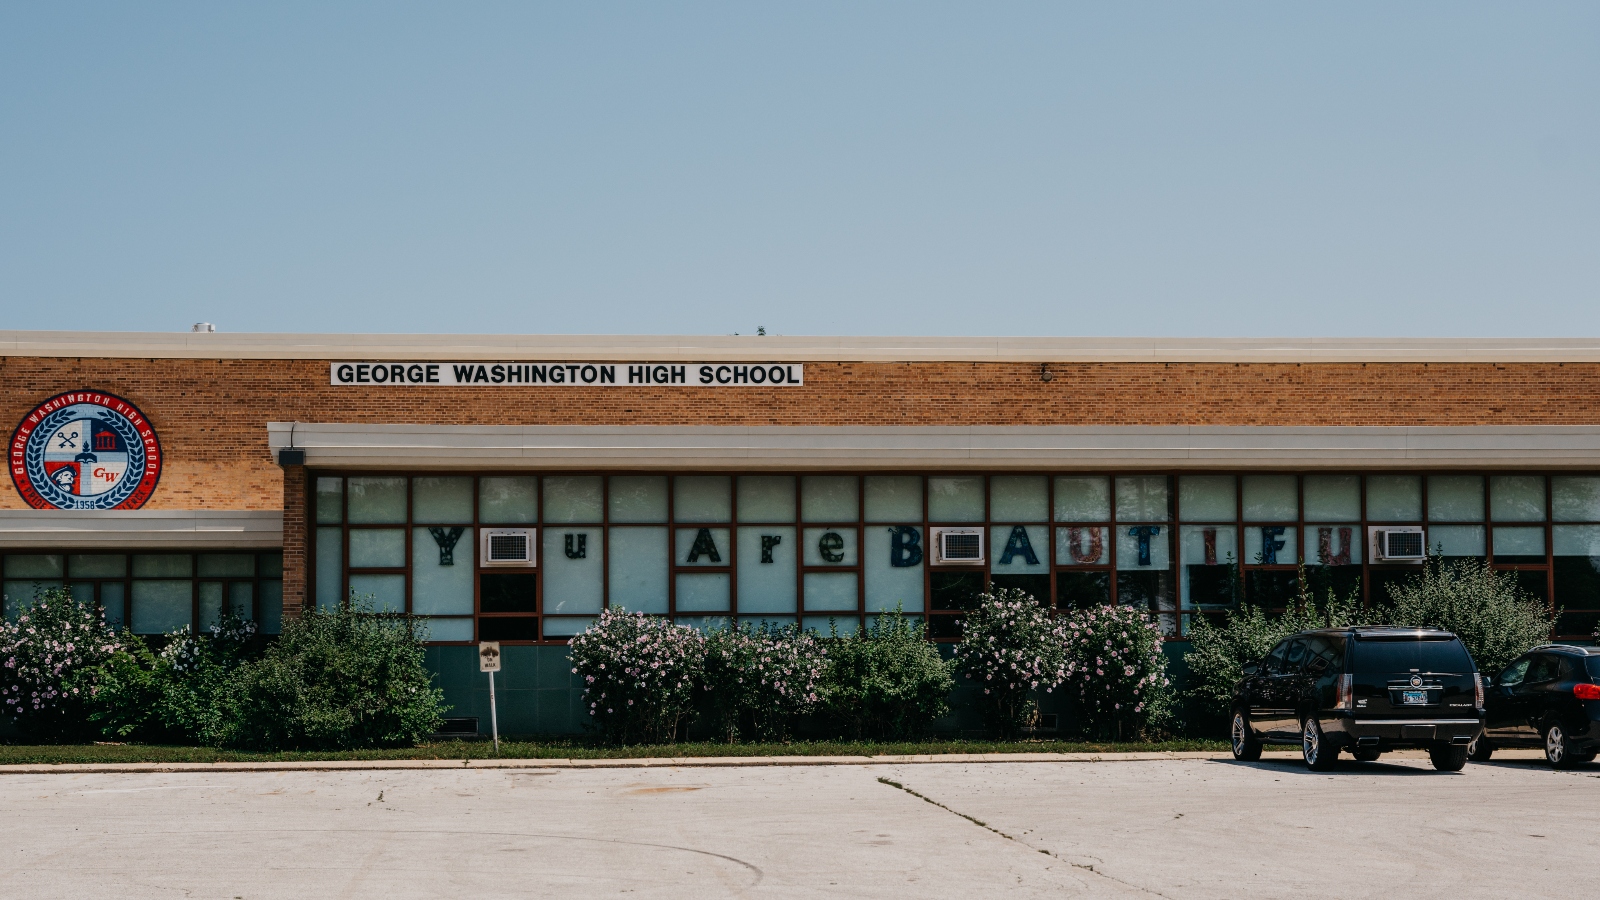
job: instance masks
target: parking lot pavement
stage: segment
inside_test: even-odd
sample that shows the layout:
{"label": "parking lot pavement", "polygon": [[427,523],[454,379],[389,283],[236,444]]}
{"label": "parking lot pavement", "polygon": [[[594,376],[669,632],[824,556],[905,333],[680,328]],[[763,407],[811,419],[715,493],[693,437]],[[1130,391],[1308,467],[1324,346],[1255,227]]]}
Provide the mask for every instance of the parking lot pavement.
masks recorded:
{"label": "parking lot pavement", "polygon": [[1593,870],[1591,836],[1600,818],[1600,766],[1560,774],[1529,760],[1469,766],[1462,774],[1435,774],[1424,760],[1404,759],[1313,774],[1288,757],[1249,764],[1210,760],[624,770],[511,770],[11,775],[0,777],[0,897],[410,898],[415,897],[988,897],[1270,897],[1302,892],[1331,897],[1503,897],[1538,892],[1567,893]]}

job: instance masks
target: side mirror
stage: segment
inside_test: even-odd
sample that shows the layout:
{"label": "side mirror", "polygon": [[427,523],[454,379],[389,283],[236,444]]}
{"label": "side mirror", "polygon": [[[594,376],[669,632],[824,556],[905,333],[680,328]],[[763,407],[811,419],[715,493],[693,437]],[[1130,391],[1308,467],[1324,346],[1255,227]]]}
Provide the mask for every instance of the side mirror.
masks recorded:
{"label": "side mirror", "polygon": [[1248,663],[1242,667],[1242,674],[1246,676],[1253,676],[1259,673],[1259,666],[1255,663]]}

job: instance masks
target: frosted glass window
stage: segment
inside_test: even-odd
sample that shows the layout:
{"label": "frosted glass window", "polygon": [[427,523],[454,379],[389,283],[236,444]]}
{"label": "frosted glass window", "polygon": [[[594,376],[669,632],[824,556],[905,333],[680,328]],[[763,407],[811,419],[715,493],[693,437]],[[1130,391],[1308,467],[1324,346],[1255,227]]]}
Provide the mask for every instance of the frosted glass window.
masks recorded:
{"label": "frosted glass window", "polygon": [[864,510],[866,520],[872,522],[914,523],[922,521],[924,508],[921,476],[887,475],[869,475],[864,478]]}
{"label": "frosted glass window", "polygon": [[1497,557],[1516,556],[1545,556],[1545,533],[1543,527],[1495,527],[1493,531],[1493,552]]}
{"label": "frosted glass window", "polygon": [[1552,530],[1552,550],[1554,556],[1579,556],[1600,558],[1600,526],[1587,525],[1583,526],[1555,526]]}
{"label": "frosted glass window", "polygon": [[1421,477],[1414,475],[1373,475],[1367,477],[1367,520],[1375,522],[1391,522],[1418,521],[1422,518]]}
{"label": "frosted glass window", "polygon": [[542,530],[544,552],[540,562],[543,573],[543,612],[572,614],[597,613],[602,609],[604,593],[603,574],[603,530],[599,528],[574,528],[552,527],[547,524]]}
{"label": "frosted glass window", "polygon": [[1048,574],[1050,563],[1049,528],[1043,525],[1002,525],[990,527],[989,550],[991,570],[994,574]]}
{"label": "frosted glass window", "polygon": [[202,582],[197,585],[199,612],[198,630],[203,632],[220,623],[224,605],[224,584],[219,582]]}
{"label": "frosted glass window", "polygon": [[1184,606],[1213,606],[1233,603],[1237,590],[1238,534],[1234,526],[1215,525],[1211,526],[1182,526],[1180,533],[1180,557],[1182,568],[1180,587]]}
{"label": "frosted glass window", "polygon": [[65,573],[63,563],[64,557],[60,555],[9,555],[5,557],[5,573],[8,578],[63,578]]}
{"label": "frosted glass window", "polygon": [[385,477],[367,476],[347,478],[349,522],[357,524],[381,524],[402,523],[406,521],[406,479],[402,477]]}
{"label": "frosted glass window", "polygon": [[601,476],[548,476],[543,479],[544,523],[597,523],[602,521],[603,513]]}
{"label": "frosted glass window", "polygon": [[738,517],[741,522],[762,522],[785,523],[794,521],[796,512],[795,481],[793,476],[773,475],[746,475],[738,477]]}
{"label": "frosted glass window", "polygon": [[1120,570],[1135,571],[1167,570],[1171,564],[1169,542],[1169,526],[1149,526],[1120,526],[1116,528],[1116,568]]}
{"label": "frosted glass window", "polygon": [[1303,477],[1304,516],[1307,521],[1330,522],[1359,520],[1361,516],[1359,475],[1307,475]]}
{"label": "frosted glass window", "polygon": [[77,603],[90,605],[94,604],[94,584],[87,582],[80,582],[67,585],[67,589],[72,599]]}
{"label": "frosted glass window", "polygon": [[679,528],[676,535],[675,565],[707,567],[728,566],[732,563],[731,529],[727,528]]}
{"label": "frosted glass window", "polygon": [[57,581],[8,581],[3,584],[4,602],[4,615],[9,620],[15,621],[23,610],[31,606],[38,595],[45,590],[62,588],[64,583]]}
{"label": "frosted glass window", "polygon": [[829,616],[819,615],[807,616],[802,619],[802,628],[807,631],[813,631],[822,637],[829,637],[835,635],[842,637],[852,636],[860,630],[860,621],[852,614]]}
{"label": "frosted glass window", "polygon": [[1364,531],[1358,523],[1310,526],[1305,528],[1303,555],[1307,565],[1359,565],[1363,562]]}
{"label": "frosted glass window", "polygon": [[433,642],[470,642],[474,639],[473,622],[472,618],[431,618],[424,621],[427,632],[427,640]]}
{"label": "frosted glass window", "polygon": [[859,518],[858,499],[858,479],[854,476],[820,475],[808,475],[801,478],[801,508],[803,521],[824,523],[833,522],[854,522]]}
{"label": "frosted glass window", "polygon": [[1463,522],[1483,521],[1485,508],[1482,477],[1474,475],[1436,475],[1428,477],[1428,512],[1430,521]]}
{"label": "frosted glass window", "polygon": [[928,482],[928,513],[930,521],[947,522],[980,522],[984,520],[984,503],[983,480],[982,476],[963,476],[959,477],[929,477]]}
{"label": "frosted glass window", "polygon": [[399,529],[351,529],[349,537],[350,568],[396,568],[405,566],[405,544],[404,531]]}
{"label": "frosted glass window", "polygon": [[668,520],[667,476],[645,475],[611,476],[609,483],[609,520],[614,523],[664,523]]}
{"label": "frosted glass window", "polygon": [[[897,538],[896,529],[879,526],[864,528],[863,565],[867,609],[874,612],[892,610],[899,604],[907,612],[921,612],[924,607],[924,568],[926,561],[926,532],[920,528],[912,528]],[[915,536],[915,544],[907,538]]]}
{"label": "frosted glass window", "polygon": [[[112,628],[118,630],[126,626],[125,584],[113,582],[101,585],[100,592],[100,601],[103,608],[106,623]],[[279,583],[279,603],[281,608],[281,583]]]}
{"label": "frosted glass window", "polygon": [[1237,501],[1235,480],[1233,476],[1221,475],[1185,475],[1179,477],[1179,512],[1183,521],[1207,521],[1232,520],[1236,517]]}
{"label": "frosted glass window", "polygon": [[560,638],[571,637],[583,632],[595,623],[596,619],[592,617],[566,618],[547,618],[543,620],[543,631],[546,638]]}
{"label": "frosted glass window", "polygon": [[704,634],[727,628],[730,623],[729,616],[677,616],[674,620],[675,624],[691,628]]}
{"label": "frosted glass window", "polygon": [[120,555],[93,554],[95,555],[71,555],[67,557],[68,568],[74,578],[114,578],[125,577],[127,570],[126,556]]}
{"label": "frosted glass window", "polygon": [[1509,475],[1496,475],[1489,478],[1491,518],[1496,521],[1540,522],[1545,521],[1545,482],[1543,476]]}
{"label": "frosted glass window", "polygon": [[281,634],[282,616],[282,582],[278,580],[267,580],[260,583],[261,598],[260,603],[260,632],[264,634]]}
{"label": "frosted glass window", "polygon": [[1243,518],[1248,521],[1294,521],[1298,519],[1299,503],[1297,481],[1294,475],[1247,475],[1242,478]]}
{"label": "frosted glass window", "polygon": [[710,523],[731,521],[732,515],[731,482],[727,476],[677,476],[674,480],[673,493],[674,513],[676,521]]}
{"label": "frosted glass window", "polygon": [[1486,537],[1485,528],[1480,525],[1431,526],[1426,533],[1426,541],[1429,554],[1436,552],[1443,556],[1472,557],[1481,557],[1486,555]]}
{"label": "frosted glass window", "polygon": [[1078,521],[1089,522],[1110,521],[1110,478],[1102,476],[1057,476],[1054,485],[1054,514],[1057,521]]}
{"label": "frosted glass window", "polygon": [[805,566],[854,566],[858,564],[858,531],[853,528],[806,528],[803,533],[803,560]]}
{"label": "frosted glass window", "polygon": [[335,477],[319,477],[316,481],[316,521],[320,524],[340,524],[343,520],[343,479]]}
{"label": "frosted glass window", "polygon": [[[812,572],[804,574],[804,592],[806,611],[841,612],[855,612],[858,605],[858,581],[854,572]],[[745,608],[741,593],[741,611]]]}
{"label": "frosted glass window", "polygon": [[1048,520],[1049,503],[1046,477],[1042,475],[997,475],[990,478],[990,518],[994,521],[1029,522],[1042,522]]}
{"label": "frosted glass window", "polygon": [[283,573],[281,553],[266,553],[259,556],[259,574],[263,576],[278,577]]}
{"label": "frosted glass window", "polygon": [[[421,615],[470,615],[474,612],[475,560],[475,537],[473,529],[467,527],[456,541],[450,552],[451,565],[443,565],[444,554],[438,542],[427,528],[414,528],[412,540],[412,612]],[[445,531],[447,540],[450,532]]]}
{"label": "frosted glass window", "polygon": [[189,554],[140,554],[133,557],[133,576],[138,577],[189,577],[193,574],[192,559]]}
{"label": "frosted glass window", "polygon": [[529,524],[537,521],[538,499],[538,479],[532,476],[487,476],[479,478],[479,521],[489,524]]}
{"label": "frosted glass window", "polygon": [[1299,548],[1297,528],[1289,526],[1262,526],[1253,525],[1244,527],[1244,562],[1248,565],[1296,565],[1298,561]]}
{"label": "frosted glass window", "polygon": [[132,588],[130,630],[137,634],[164,634],[192,624],[192,582],[185,580],[134,581]]}
{"label": "frosted glass window", "polygon": [[1115,478],[1116,519],[1121,522],[1166,521],[1169,515],[1168,484],[1166,476],[1131,476]]}
{"label": "frosted glass window", "polygon": [[325,610],[337,608],[343,601],[343,562],[342,529],[335,527],[324,527],[316,529],[316,607]]}
{"label": "frosted glass window", "polygon": [[405,576],[396,574],[387,575],[351,575],[349,580],[352,602],[369,604],[372,612],[405,612]]}
{"label": "frosted glass window", "polygon": [[624,608],[630,611],[663,614],[668,611],[668,568],[670,559],[667,528],[621,527],[610,529],[608,561],[610,604],[614,608]]}
{"label": "frosted glass window", "polygon": [[414,478],[412,485],[413,521],[418,523],[459,524],[470,524],[473,520],[472,478],[468,476],[428,476]]}
{"label": "frosted glass window", "polygon": [[728,612],[731,607],[731,576],[727,573],[681,573],[676,576],[676,609],[680,612]]}
{"label": "frosted glass window", "polygon": [[794,613],[797,608],[797,571],[796,532],[793,527],[754,526],[739,528],[738,606],[740,613]]}
{"label": "frosted glass window", "polygon": [[254,584],[247,582],[235,582],[228,585],[228,612],[241,619],[254,620]]}
{"label": "frosted glass window", "polygon": [[1107,528],[1102,526],[1068,526],[1056,528],[1056,564],[1066,566],[1098,566],[1109,565],[1111,561],[1111,547]]}
{"label": "frosted glass window", "polygon": [[1582,476],[1553,476],[1550,480],[1554,521],[1600,521],[1600,477]]}
{"label": "frosted glass window", "polygon": [[[255,575],[255,554],[201,554],[198,559],[198,576],[203,577],[250,577]],[[82,574],[74,571],[74,577]]]}

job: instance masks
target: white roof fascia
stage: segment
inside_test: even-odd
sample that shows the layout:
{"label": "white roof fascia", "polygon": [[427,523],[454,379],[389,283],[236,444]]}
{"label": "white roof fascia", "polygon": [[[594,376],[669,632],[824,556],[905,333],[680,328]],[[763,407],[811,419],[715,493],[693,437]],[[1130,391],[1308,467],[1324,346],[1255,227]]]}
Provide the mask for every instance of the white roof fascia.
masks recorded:
{"label": "white roof fascia", "polygon": [[188,550],[235,549],[276,549],[282,546],[282,511],[276,510],[226,511],[202,510],[12,510],[0,510],[0,546],[9,549],[163,549]]}

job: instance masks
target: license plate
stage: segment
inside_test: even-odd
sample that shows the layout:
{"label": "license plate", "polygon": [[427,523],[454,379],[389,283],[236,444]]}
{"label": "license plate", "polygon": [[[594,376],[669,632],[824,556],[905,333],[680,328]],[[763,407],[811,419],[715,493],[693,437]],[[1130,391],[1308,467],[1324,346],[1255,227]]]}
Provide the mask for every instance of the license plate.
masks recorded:
{"label": "license plate", "polygon": [[1408,690],[1402,692],[1402,704],[1407,705],[1426,705],[1428,702],[1428,692],[1424,690]]}

